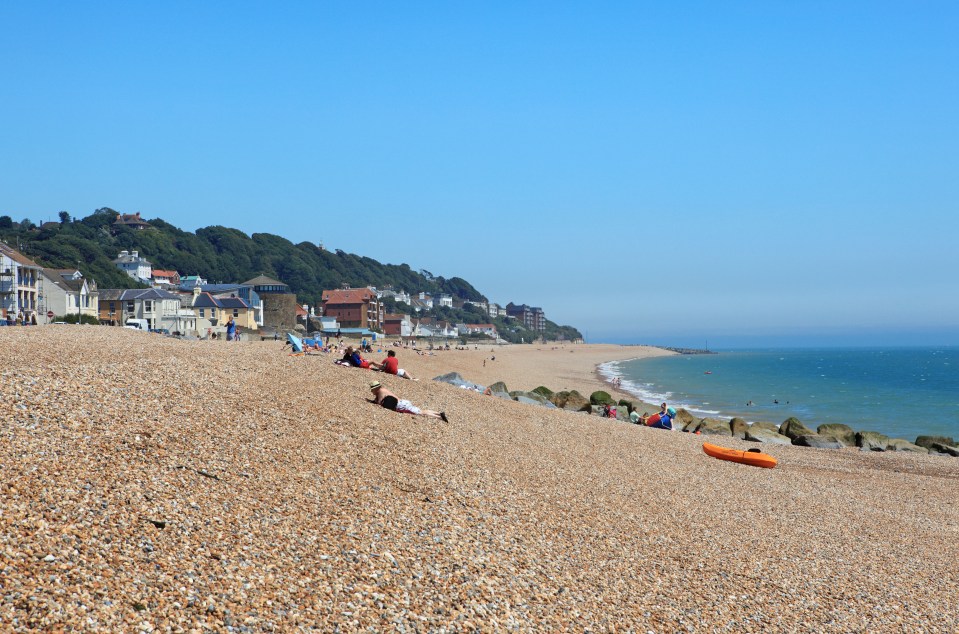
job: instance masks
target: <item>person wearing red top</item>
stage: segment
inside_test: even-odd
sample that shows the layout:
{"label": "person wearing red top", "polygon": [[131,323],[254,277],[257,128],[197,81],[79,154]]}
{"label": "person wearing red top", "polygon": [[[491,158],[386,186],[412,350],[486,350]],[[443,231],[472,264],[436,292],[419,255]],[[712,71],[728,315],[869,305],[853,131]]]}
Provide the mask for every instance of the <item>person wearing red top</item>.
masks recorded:
{"label": "person wearing red top", "polygon": [[387,358],[382,361],[380,365],[380,370],[387,373],[393,374],[406,379],[415,380],[408,372],[403,369],[398,367],[398,360],[393,350],[389,350],[387,353]]}

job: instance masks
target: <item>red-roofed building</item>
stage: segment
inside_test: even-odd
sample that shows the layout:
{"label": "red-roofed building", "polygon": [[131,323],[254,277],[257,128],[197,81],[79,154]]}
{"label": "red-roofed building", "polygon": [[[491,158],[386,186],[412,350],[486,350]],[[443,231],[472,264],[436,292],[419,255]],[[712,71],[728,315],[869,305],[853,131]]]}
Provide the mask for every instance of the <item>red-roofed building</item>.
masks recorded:
{"label": "red-roofed building", "polygon": [[113,224],[116,227],[126,226],[137,230],[141,230],[151,226],[150,224],[142,219],[139,212],[132,214],[120,214],[119,212]]}
{"label": "red-roofed building", "polygon": [[180,286],[180,276],[178,272],[174,270],[165,270],[153,269],[152,274],[153,285],[176,286]]}
{"label": "red-roofed building", "polygon": [[354,289],[349,288],[337,290],[325,290],[322,294],[323,317],[335,317],[343,328],[364,328],[372,330],[381,330],[384,319],[384,313],[382,305],[374,291],[368,288]]}

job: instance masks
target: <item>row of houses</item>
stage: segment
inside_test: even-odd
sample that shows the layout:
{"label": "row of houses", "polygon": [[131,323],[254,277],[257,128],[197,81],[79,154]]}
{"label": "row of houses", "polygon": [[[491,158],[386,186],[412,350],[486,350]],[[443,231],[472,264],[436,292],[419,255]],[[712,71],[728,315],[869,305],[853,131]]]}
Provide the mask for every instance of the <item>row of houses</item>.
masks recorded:
{"label": "row of houses", "polygon": [[[262,275],[238,284],[212,284],[198,276],[182,276],[176,271],[153,269],[152,264],[136,251],[121,251],[114,263],[134,279],[152,286],[147,289],[98,289],[95,281],[86,279],[79,270],[44,268],[0,241],[0,308],[3,318],[18,316],[26,323],[47,323],[51,318],[71,315],[86,316],[108,325],[124,325],[129,319],[145,320],[150,328],[187,333],[202,333],[222,325],[231,317],[242,329],[257,330],[265,327],[276,330],[293,329],[300,319],[309,329],[311,317],[321,319],[321,328],[326,332],[348,329],[379,332],[400,337],[433,337],[448,338],[480,333],[495,339],[499,336],[493,323],[453,324],[415,315],[435,305],[455,307],[471,304],[483,308],[492,316],[507,316],[521,320],[527,328],[541,330],[546,326],[542,309],[510,303],[504,308],[484,302],[455,302],[450,295],[441,295],[436,301],[427,293],[411,294],[367,287],[323,291],[321,307],[300,306],[287,285]],[[386,296],[410,305],[412,314],[386,314],[383,300]]]}
{"label": "row of houses", "polygon": [[[492,318],[503,317],[517,319],[528,329],[539,332],[545,331],[546,319],[542,308],[510,303],[505,306],[490,302],[469,300],[456,302],[450,294],[442,294],[435,298],[426,292],[411,294],[403,290],[369,288],[348,288],[324,291],[322,297],[321,316],[336,317],[344,327],[386,331],[386,316],[383,311],[382,300],[390,297],[397,303],[403,303],[411,307],[413,313],[426,312],[437,306],[457,308],[467,305],[477,306]],[[139,255],[138,251],[121,251],[114,263],[134,279],[160,287],[179,287],[185,289],[206,285],[206,281],[194,276],[181,278],[176,271],[153,270],[150,262]]]}
{"label": "row of houses", "polygon": [[[404,292],[380,291],[371,287],[356,289],[352,288],[324,291],[322,295],[321,320],[334,320],[342,327],[379,331],[389,335],[405,337],[456,337],[479,333],[495,339],[499,336],[493,323],[467,324],[452,324],[436,321],[431,318],[418,318],[418,301],[422,307],[432,307],[431,299],[425,292],[413,297]],[[546,322],[545,315],[541,308],[509,303],[500,314],[498,305],[492,304],[496,309],[496,317],[500,315],[520,321],[526,328],[541,332],[545,330]],[[396,313],[387,315],[382,299],[391,296],[394,300],[409,298],[408,304],[413,308],[412,314]],[[444,305],[460,307],[467,304],[481,306],[485,311],[489,306],[484,302],[461,302],[456,306],[450,296],[442,296],[450,302]],[[332,327],[325,323],[323,331]]]}
{"label": "row of houses", "polygon": [[[101,324],[122,325],[131,319],[145,320],[150,328],[201,334],[209,329],[222,326],[231,318],[242,328],[257,330],[267,325],[277,329],[294,329],[296,298],[285,284],[262,275],[241,284],[205,284],[187,283],[186,288],[167,283],[148,289],[98,289],[96,282],[84,278],[80,270],[44,268],[5,243],[0,242],[0,315],[3,321],[39,324],[72,315],[98,320]],[[134,257],[126,260],[131,269],[145,275],[145,269],[139,267]],[[179,279],[176,275],[168,277],[167,282]]]}

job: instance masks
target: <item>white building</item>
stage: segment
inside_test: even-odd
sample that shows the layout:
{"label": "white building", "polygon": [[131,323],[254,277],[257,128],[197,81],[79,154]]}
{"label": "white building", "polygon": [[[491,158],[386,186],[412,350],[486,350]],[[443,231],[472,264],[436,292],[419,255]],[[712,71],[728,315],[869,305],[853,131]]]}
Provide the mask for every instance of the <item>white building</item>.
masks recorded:
{"label": "white building", "polygon": [[41,316],[37,313],[39,309],[40,281],[42,267],[5,243],[0,242],[0,316],[7,317],[9,321],[16,320],[18,316],[26,323],[40,323]]}
{"label": "white building", "polygon": [[438,301],[439,306],[445,306],[451,308],[453,307],[453,299],[451,295],[445,294],[441,294]]}
{"label": "white building", "polygon": [[97,288],[95,282],[84,279],[79,271],[73,270],[41,269],[41,281],[40,306],[45,320],[47,312],[53,312],[55,316],[62,317],[70,315],[85,315],[94,319],[98,317],[99,309]]}
{"label": "white building", "polygon": [[463,305],[469,305],[474,306],[479,308],[483,311],[488,313],[489,309],[488,303],[484,301],[465,300]]}
{"label": "white building", "polygon": [[151,283],[152,275],[152,264],[144,258],[141,258],[136,250],[129,252],[124,250],[119,253],[118,258],[113,261],[116,266],[128,274],[132,278],[147,284]]}
{"label": "white building", "polygon": [[147,290],[133,289],[123,290],[120,294],[119,301],[122,312],[121,324],[130,319],[145,319],[148,323],[150,328],[165,328],[171,331],[186,332],[196,332],[197,326],[196,316],[193,310],[183,308],[180,296],[167,291],[152,288]]}

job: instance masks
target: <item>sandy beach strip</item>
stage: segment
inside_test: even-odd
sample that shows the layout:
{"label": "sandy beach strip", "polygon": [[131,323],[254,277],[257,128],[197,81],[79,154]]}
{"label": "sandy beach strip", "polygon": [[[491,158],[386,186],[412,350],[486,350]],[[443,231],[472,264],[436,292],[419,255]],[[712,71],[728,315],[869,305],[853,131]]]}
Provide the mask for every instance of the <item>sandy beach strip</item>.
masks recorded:
{"label": "sandy beach strip", "polygon": [[[431,369],[438,362],[442,368],[460,373],[467,380],[483,385],[504,381],[510,390],[532,390],[542,385],[555,392],[563,390],[577,390],[587,398],[596,390],[606,391],[617,399],[625,399],[641,403],[637,397],[615,387],[597,372],[600,365],[610,362],[676,354],[665,349],[648,346],[627,346],[608,344],[545,344],[539,345],[474,346],[466,350],[436,350],[433,354],[436,360],[428,365]],[[415,367],[419,355],[394,348]],[[654,411],[658,411],[660,405],[656,404]]]}
{"label": "sandy beach strip", "polygon": [[[422,380],[414,381],[334,365],[328,355],[290,357],[281,344],[181,341],[128,330],[97,327],[0,328],[0,470],[0,621],[8,631],[320,631],[955,632],[959,626],[959,460],[943,456],[769,447],[780,463],[772,471],[718,461],[703,455],[701,438],[497,399],[429,380],[451,370],[481,384],[504,379],[511,389],[577,389],[587,395],[596,364],[618,358],[612,349],[548,350],[527,346],[418,355],[400,349],[400,365]],[[451,423],[393,413],[365,402],[373,378],[418,405],[448,412]],[[724,438],[727,445],[744,449],[746,442]]]}

